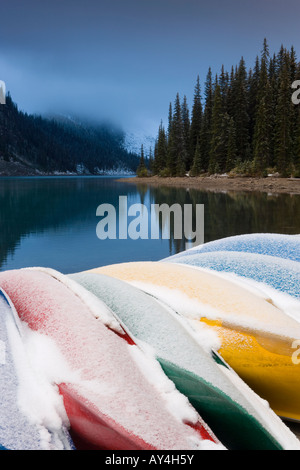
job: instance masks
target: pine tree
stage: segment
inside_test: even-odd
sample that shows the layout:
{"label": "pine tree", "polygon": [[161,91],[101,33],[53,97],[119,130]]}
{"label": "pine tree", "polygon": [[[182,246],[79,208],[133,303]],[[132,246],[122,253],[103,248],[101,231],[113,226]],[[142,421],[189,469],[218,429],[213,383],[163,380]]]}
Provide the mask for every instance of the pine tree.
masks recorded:
{"label": "pine tree", "polygon": [[222,65],[219,79],[220,91],[221,89],[222,103],[223,108],[222,112],[225,114],[228,110],[227,109],[227,97],[229,85],[229,76],[228,72],[225,72],[224,65]]}
{"label": "pine tree", "polygon": [[276,77],[278,81],[280,79],[280,75],[285,63],[286,51],[283,45],[281,45],[281,47],[276,57]]}
{"label": "pine tree", "polygon": [[169,176],[171,176],[175,174],[174,161],[174,142],[173,121],[173,116],[172,103],[170,103],[169,107],[168,122],[167,143],[167,147],[166,164],[165,168],[166,172]]}
{"label": "pine tree", "polygon": [[244,58],[242,58],[236,73],[235,86],[236,90],[234,110],[234,117],[236,128],[236,138],[237,150],[238,158],[242,161],[248,160],[250,156],[249,137],[249,125],[248,102],[248,98],[247,75]]}
{"label": "pine tree", "polygon": [[200,149],[199,138],[198,138],[196,146],[195,153],[191,170],[191,175],[194,176],[198,176],[201,174],[202,168],[202,162]]}
{"label": "pine tree", "polygon": [[186,159],[185,170],[189,172],[191,164],[190,155],[190,131],[191,125],[189,115],[189,110],[186,96],[184,96],[184,97],[181,110],[182,110],[183,135],[184,147],[184,154],[186,155]]}
{"label": "pine tree", "polygon": [[274,54],[272,59],[270,59],[269,68],[270,97],[270,112],[269,116],[270,136],[270,166],[272,167],[276,166],[275,149],[276,151],[275,127],[276,115],[278,92],[278,81],[276,69],[277,65],[277,61],[276,54]]}
{"label": "pine tree", "polygon": [[235,126],[233,118],[228,116],[229,117],[228,132],[227,150],[226,159],[226,166],[225,171],[229,172],[235,167],[236,161],[237,152],[236,147],[236,141]]}
{"label": "pine tree", "polygon": [[167,141],[167,153],[166,158],[165,173],[170,176],[174,175],[175,174],[174,163],[174,149],[173,134],[174,136],[173,127],[173,113],[172,104],[170,101],[169,107],[168,120]]}
{"label": "pine tree", "polygon": [[270,91],[270,87],[268,84],[266,87],[266,94],[262,97],[260,101],[256,119],[255,134],[254,145],[254,169],[257,175],[263,176],[270,162],[270,128],[269,124],[270,108],[268,102]]}
{"label": "pine tree", "polygon": [[173,133],[171,133],[168,138],[167,155],[165,171],[166,176],[175,176],[176,172],[176,164],[174,161],[174,157],[175,149],[174,151]]}
{"label": "pine tree", "polygon": [[271,139],[270,116],[272,110],[271,105],[271,90],[268,73],[269,67],[269,49],[265,38],[261,59],[259,79],[257,94],[258,107],[256,117],[253,141],[254,164],[254,168],[257,174],[261,176],[263,175],[266,169],[270,165],[271,153]]}
{"label": "pine tree", "polygon": [[152,147],[150,147],[149,154],[149,169],[151,173],[154,173],[154,160],[152,151]]}
{"label": "pine tree", "polygon": [[174,108],[173,125],[175,148],[175,161],[176,166],[175,173],[176,176],[184,176],[186,167],[187,155],[185,147],[184,134],[184,129],[182,116],[182,112],[179,94],[177,92]]}
{"label": "pine tree", "polygon": [[212,73],[211,68],[209,68],[206,79],[205,84],[205,107],[203,115],[202,124],[200,134],[200,150],[202,161],[204,171],[208,171],[210,156],[211,134],[212,113],[213,107],[213,94]]}
{"label": "pine tree", "polygon": [[153,165],[153,172],[155,175],[159,174],[160,171],[157,166],[157,158],[158,160],[157,153],[158,141],[158,137],[157,137],[154,144],[154,148]]}
{"label": "pine tree", "polygon": [[154,159],[153,170],[155,174],[158,174],[166,167],[167,163],[167,139],[164,127],[162,121],[161,121],[156,142],[156,146]]}
{"label": "pine tree", "polygon": [[185,174],[186,156],[184,145],[183,125],[181,107],[179,94],[177,93],[174,105],[174,111],[172,117],[168,142],[167,159],[167,169],[171,177],[172,176],[182,176]]}
{"label": "pine tree", "polygon": [[200,79],[198,74],[196,84],[194,92],[194,98],[192,112],[190,131],[190,148],[188,162],[188,169],[191,166],[195,152],[197,143],[200,137],[201,126],[202,122],[202,109],[201,94]]}
{"label": "pine tree", "polygon": [[167,140],[169,140],[169,138],[172,132],[173,115],[172,104],[171,102],[169,105],[168,123],[167,136]]}
{"label": "pine tree", "polygon": [[285,51],[285,56],[283,62],[279,78],[279,88],[277,109],[276,118],[276,155],[278,172],[283,176],[287,176],[291,173],[292,155],[292,143],[291,128],[292,104],[290,90],[290,79],[288,55]]}
{"label": "pine tree", "polygon": [[141,145],[140,160],[139,165],[137,171],[137,176],[139,177],[143,177],[147,176],[148,173],[147,170],[145,163],[144,151],[143,144]]}
{"label": "pine tree", "polygon": [[255,125],[256,117],[258,109],[258,95],[260,76],[260,60],[258,56],[256,58],[254,69],[250,71],[249,76],[248,82],[249,98],[249,104],[248,108],[249,116],[249,137],[251,145],[251,149],[253,153],[253,141],[255,129]]}
{"label": "pine tree", "polygon": [[236,88],[236,84],[237,80],[236,73],[233,66],[232,65],[230,76],[229,85],[227,93],[227,104],[226,108],[229,115],[234,118],[235,114],[236,100],[237,91]]}
{"label": "pine tree", "polygon": [[222,139],[222,126],[223,122],[222,105],[222,100],[220,84],[217,81],[215,85],[214,102],[213,106],[212,117],[211,136],[212,136],[210,148],[209,163],[209,173],[214,173],[220,171],[222,165],[222,161],[224,156],[224,143]]}

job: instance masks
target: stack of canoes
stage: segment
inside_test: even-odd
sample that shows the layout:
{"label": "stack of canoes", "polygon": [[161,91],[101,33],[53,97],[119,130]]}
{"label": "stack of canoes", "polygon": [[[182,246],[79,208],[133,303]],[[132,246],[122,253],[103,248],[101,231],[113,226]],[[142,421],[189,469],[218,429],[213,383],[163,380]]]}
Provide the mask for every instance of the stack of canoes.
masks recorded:
{"label": "stack of canoes", "polygon": [[258,234],[230,238],[209,243],[158,262],[137,262],[112,265],[66,276],[52,269],[38,267],[0,272],[0,374],[1,380],[0,411],[0,448],[9,449],[94,449],[117,450],[220,450],[226,449],[269,450],[300,449],[300,442],[286,424],[286,420],[300,421],[300,283],[300,236]]}

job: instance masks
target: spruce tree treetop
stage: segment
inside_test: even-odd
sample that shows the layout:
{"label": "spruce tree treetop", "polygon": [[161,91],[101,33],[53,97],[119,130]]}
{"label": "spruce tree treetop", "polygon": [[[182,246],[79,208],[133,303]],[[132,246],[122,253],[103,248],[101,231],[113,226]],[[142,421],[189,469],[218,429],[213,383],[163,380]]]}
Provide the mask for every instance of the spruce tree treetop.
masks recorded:
{"label": "spruce tree treetop", "polygon": [[290,71],[289,56],[286,50],[282,61],[282,65],[279,78],[278,100],[276,118],[276,145],[277,167],[279,173],[283,176],[287,176],[291,174],[292,154],[292,147],[293,149],[291,130],[292,130],[291,121],[293,114],[293,105],[291,100],[290,87]]}
{"label": "spruce tree treetop", "polygon": [[139,165],[137,171],[137,176],[139,177],[143,177],[148,176],[148,172],[145,163],[144,151],[143,144],[141,146],[140,160]]}
{"label": "spruce tree treetop", "polygon": [[200,137],[200,134],[202,122],[202,107],[201,94],[200,79],[198,74],[195,87],[194,94],[191,123],[190,130],[190,145],[188,161],[188,167],[190,168],[191,164],[192,164],[196,148],[197,142]]}

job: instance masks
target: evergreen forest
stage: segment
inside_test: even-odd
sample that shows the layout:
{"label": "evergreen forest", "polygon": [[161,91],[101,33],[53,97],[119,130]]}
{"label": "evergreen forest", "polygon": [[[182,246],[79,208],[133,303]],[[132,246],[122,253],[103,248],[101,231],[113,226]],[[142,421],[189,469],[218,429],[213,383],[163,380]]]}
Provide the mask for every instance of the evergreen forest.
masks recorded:
{"label": "evergreen forest", "polygon": [[267,40],[265,38],[261,53],[257,56],[253,68],[247,69],[243,56],[238,65],[226,71],[222,65],[219,73],[214,77],[210,67],[205,79],[203,93],[199,75],[195,85],[192,105],[190,110],[185,96],[181,99],[178,92],[173,103],[170,103],[167,128],[161,120],[153,152],[146,158],[142,147],[138,175],[181,176],[187,175],[194,176],[222,174],[261,177],[273,174],[283,177],[300,177],[300,105],[296,106],[292,101],[292,84],[300,78],[300,64],[297,60],[296,53],[293,47],[289,50],[281,46],[280,51],[271,56]]}
{"label": "evergreen forest", "polygon": [[61,116],[47,118],[37,115],[31,115],[19,110],[17,105],[8,93],[5,105],[0,105],[0,160],[3,168],[18,164],[21,172],[39,174],[67,173],[96,175],[111,171],[117,172],[122,171],[135,173],[139,162],[139,156],[126,150],[124,143],[125,135],[122,131],[107,124],[98,124],[82,122]]}

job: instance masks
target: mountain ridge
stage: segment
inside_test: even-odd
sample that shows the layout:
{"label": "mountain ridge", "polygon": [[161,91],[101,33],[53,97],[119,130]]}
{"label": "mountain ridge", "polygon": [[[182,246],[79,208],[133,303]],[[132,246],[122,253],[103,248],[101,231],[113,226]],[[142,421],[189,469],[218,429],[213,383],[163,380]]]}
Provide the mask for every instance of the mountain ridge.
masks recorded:
{"label": "mountain ridge", "polygon": [[135,174],[139,161],[139,155],[125,148],[125,136],[124,132],[111,124],[105,123],[98,124],[79,120],[70,116],[58,115],[49,116],[31,115],[19,110],[8,93],[5,105],[0,105],[0,176],[66,175],[94,175],[117,174],[125,175]]}

